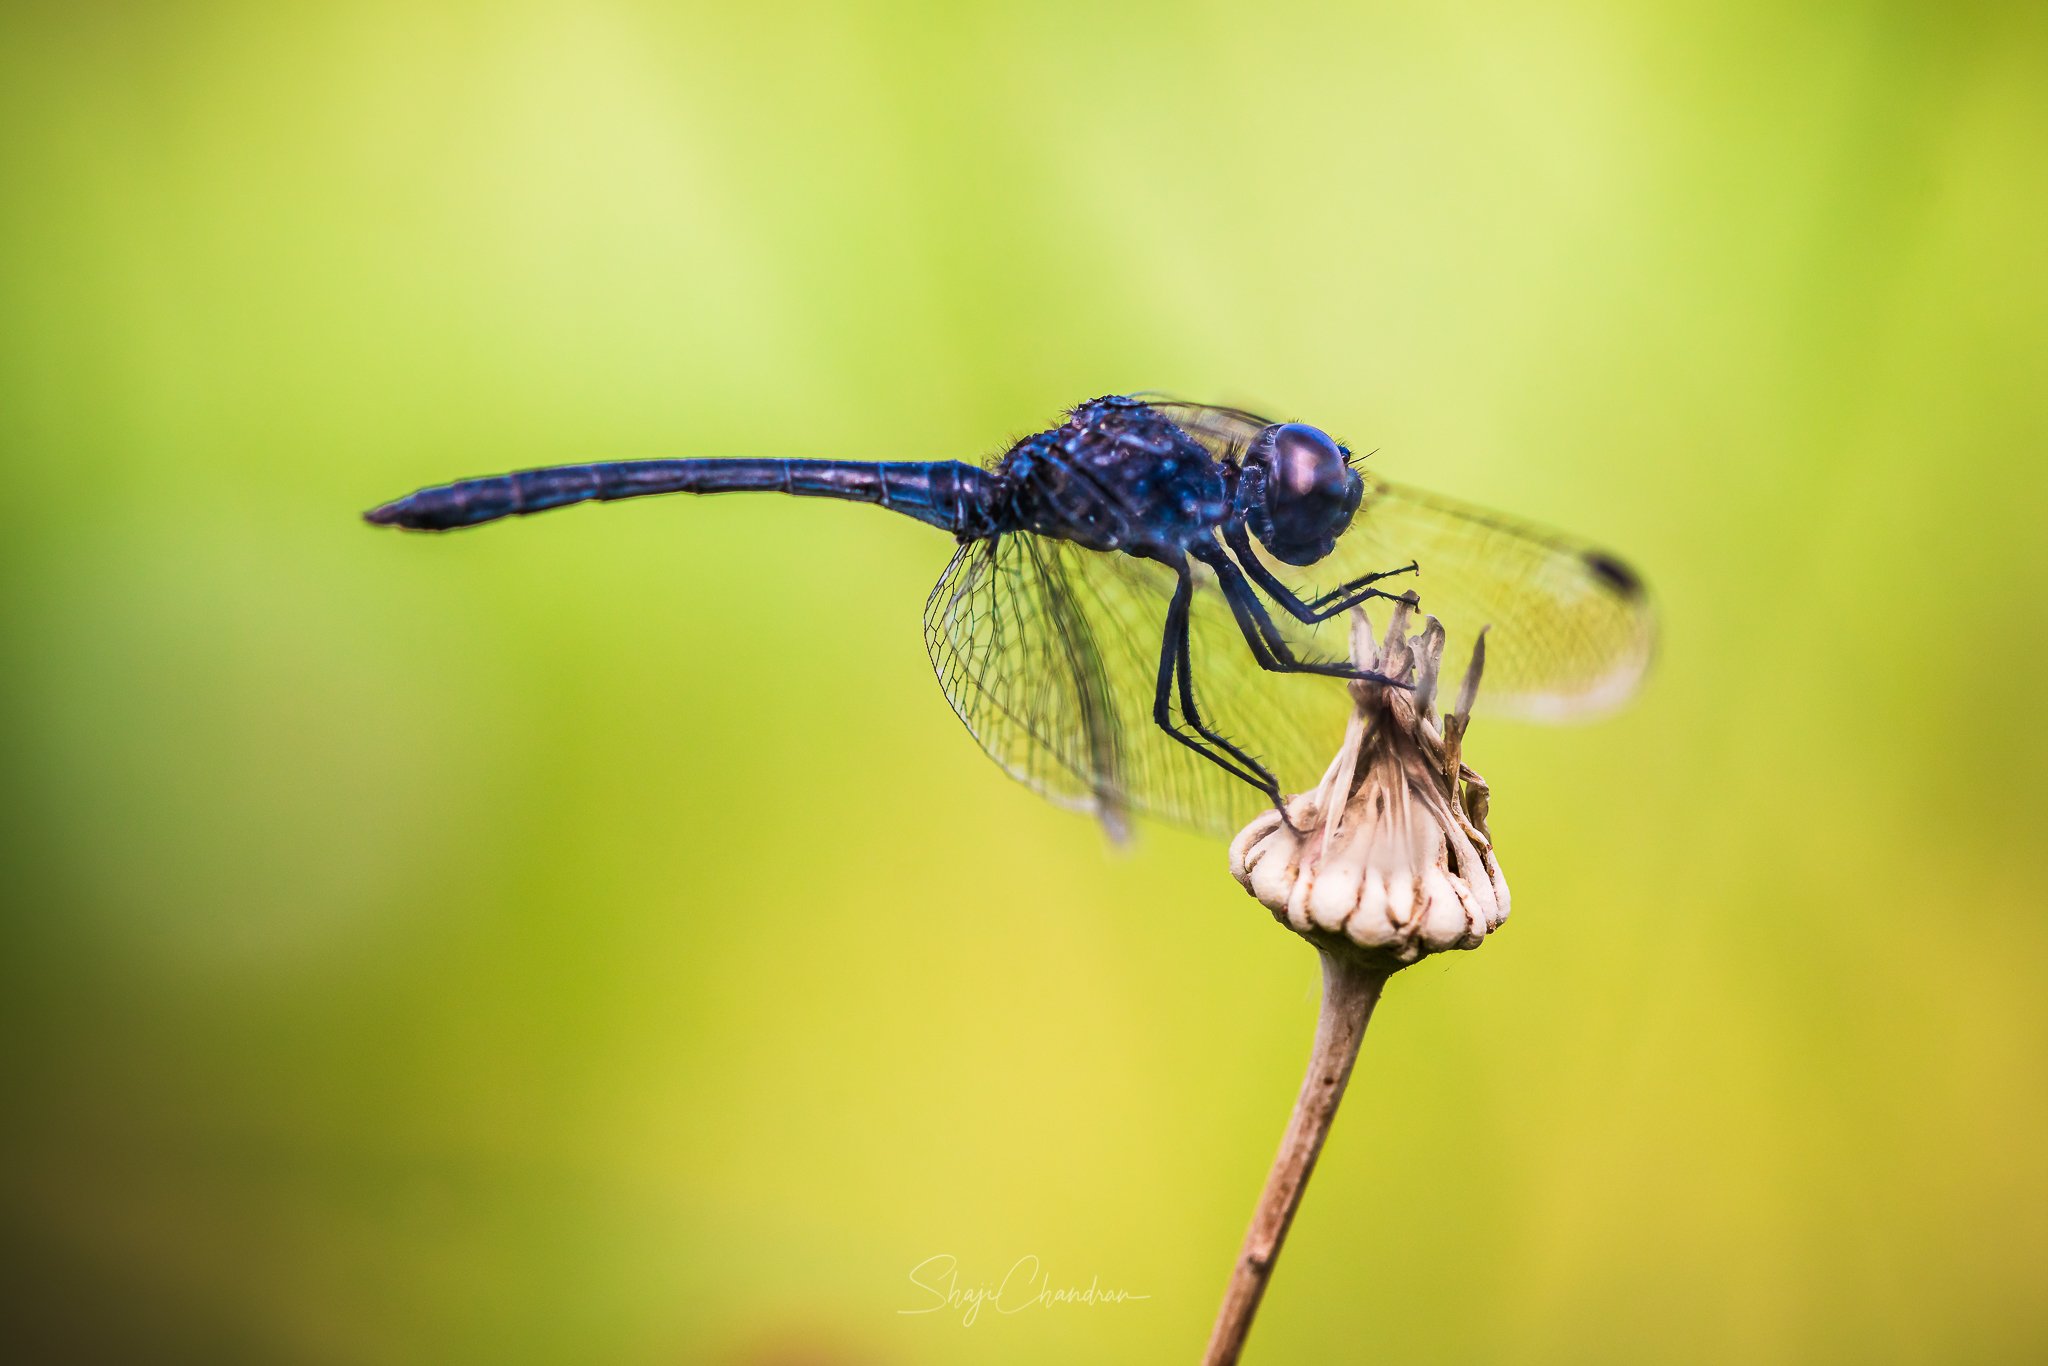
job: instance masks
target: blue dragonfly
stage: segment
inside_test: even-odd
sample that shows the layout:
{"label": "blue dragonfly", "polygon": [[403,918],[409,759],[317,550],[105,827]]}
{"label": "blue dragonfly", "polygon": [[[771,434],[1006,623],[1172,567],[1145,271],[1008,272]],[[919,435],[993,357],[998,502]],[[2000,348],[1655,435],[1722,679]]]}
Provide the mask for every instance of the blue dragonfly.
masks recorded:
{"label": "blue dragonfly", "polygon": [[958,546],[925,605],[926,646],[946,697],[971,734],[1004,770],[1060,804],[1089,812],[1120,836],[1134,811],[1225,834],[1260,806],[1314,785],[1340,738],[1351,704],[1341,679],[1373,678],[1345,661],[1349,608],[1416,590],[1455,642],[1487,631],[1486,709],[1545,721],[1597,714],[1626,701],[1648,669],[1655,618],[1640,579],[1618,558],[1574,539],[1381,480],[1321,428],[1147,394],[1102,397],[1073,407],[1060,425],[1018,441],[991,463],[751,459],[659,459],[539,468],[426,488],[365,513],[370,523],[438,532],[582,502],[681,492],[766,491],[876,504],[952,533]]}

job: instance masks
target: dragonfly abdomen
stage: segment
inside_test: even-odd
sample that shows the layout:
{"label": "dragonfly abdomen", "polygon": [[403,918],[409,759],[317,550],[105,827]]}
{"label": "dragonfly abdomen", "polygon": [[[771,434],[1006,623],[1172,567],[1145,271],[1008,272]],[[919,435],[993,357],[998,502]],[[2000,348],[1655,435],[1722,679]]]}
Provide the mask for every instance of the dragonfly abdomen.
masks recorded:
{"label": "dragonfly abdomen", "polygon": [[828,460],[684,459],[617,462],[538,468],[426,488],[365,513],[368,522],[416,530],[448,530],[586,501],[604,501],[666,493],[778,492],[877,504],[958,534],[977,535],[992,529],[997,485],[988,471],[959,462],[861,462]]}

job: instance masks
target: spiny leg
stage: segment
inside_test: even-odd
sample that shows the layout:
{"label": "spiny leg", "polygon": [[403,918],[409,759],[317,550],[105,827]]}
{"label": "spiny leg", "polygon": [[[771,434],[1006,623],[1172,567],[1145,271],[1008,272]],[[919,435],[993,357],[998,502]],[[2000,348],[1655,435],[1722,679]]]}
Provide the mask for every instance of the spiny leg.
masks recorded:
{"label": "spiny leg", "polygon": [[1382,674],[1333,661],[1302,660],[1293,651],[1239,569],[1221,549],[1212,543],[1194,548],[1191,552],[1217,573],[1219,585],[1254,656],[1262,668],[1272,672],[1309,674],[1406,686]]}
{"label": "spiny leg", "polygon": [[[1379,571],[1361,576],[1306,602],[1318,622],[1338,615],[1373,597],[1396,599],[1403,595],[1367,587],[1384,579],[1419,572],[1419,563],[1413,560],[1408,565],[1389,571]],[[1292,601],[1295,596],[1260,562],[1260,571]]]}
{"label": "spiny leg", "polygon": [[[1264,781],[1260,785],[1278,802],[1277,780],[1257,759],[1203,721],[1195,698],[1191,643],[1191,623],[1187,615],[1183,614],[1177,645],[1180,701],[1183,719],[1204,738],[1262,777]],[[1192,571],[1184,571],[1187,582],[1192,586]]]}
{"label": "spiny leg", "polygon": [[1235,564],[1217,547],[1198,547],[1192,552],[1215,570],[1219,585],[1253,657],[1263,670],[1281,673],[1307,673],[1351,679],[1380,677],[1336,661],[1303,661],[1294,652]]}
{"label": "spiny leg", "polygon": [[[1265,794],[1277,808],[1282,804],[1277,779],[1258,761],[1203,724],[1194,703],[1190,667],[1189,615],[1194,584],[1191,570],[1184,561],[1177,566],[1177,583],[1169,606],[1162,645],[1153,712],[1155,723],[1167,734],[1228,773]],[[1181,730],[1173,722],[1171,713],[1177,675],[1183,716],[1200,739]]]}
{"label": "spiny leg", "polygon": [[[1208,745],[1181,730],[1172,720],[1172,706],[1176,681],[1186,656],[1193,583],[1191,575],[1184,565],[1179,568],[1176,588],[1170,604],[1163,638],[1154,707],[1154,721],[1172,737],[1241,780],[1263,790],[1273,784],[1269,775],[1263,780],[1214,752]],[[1265,770],[1247,757],[1239,754],[1256,773],[1263,774]],[[1183,696],[1188,695],[1187,686],[1182,684]]]}
{"label": "spiny leg", "polygon": [[1254,551],[1242,519],[1227,524],[1224,534],[1228,543],[1251,578],[1288,613],[1306,624],[1317,624],[1375,597],[1394,598],[1400,596],[1370,586],[1378,581],[1420,570],[1415,561],[1399,569],[1363,575],[1312,599],[1304,600],[1287,587],[1259,558]]}

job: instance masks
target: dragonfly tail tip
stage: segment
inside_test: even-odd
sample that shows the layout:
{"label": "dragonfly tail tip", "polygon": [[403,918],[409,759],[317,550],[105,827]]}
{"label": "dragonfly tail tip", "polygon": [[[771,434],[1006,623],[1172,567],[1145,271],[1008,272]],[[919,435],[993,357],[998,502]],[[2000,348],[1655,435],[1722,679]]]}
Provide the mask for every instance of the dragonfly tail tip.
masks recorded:
{"label": "dragonfly tail tip", "polygon": [[409,506],[410,499],[399,499],[364,511],[361,515],[363,521],[374,526],[394,526],[406,529],[424,529],[425,524],[416,517]]}

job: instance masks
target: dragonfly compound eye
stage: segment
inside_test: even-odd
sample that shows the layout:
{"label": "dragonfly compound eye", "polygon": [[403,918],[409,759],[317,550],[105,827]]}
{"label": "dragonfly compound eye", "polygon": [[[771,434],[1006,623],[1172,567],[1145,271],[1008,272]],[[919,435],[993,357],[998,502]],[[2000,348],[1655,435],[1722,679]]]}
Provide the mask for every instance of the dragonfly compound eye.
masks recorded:
{"label": "dragonfly compound eye", "polygon": [[1269,426],[1259,433],[1246,458],[1248,466],[1261,467],[1264,479],[1264,507],[1255,510],[1251,528],[1268,549],[1286,564],[1311,565],[1332,551],[1336,538],[1347,528],[1362,496],[1362,479],[1351,467],[1344,448],[1322,430],[1302,423]]}

